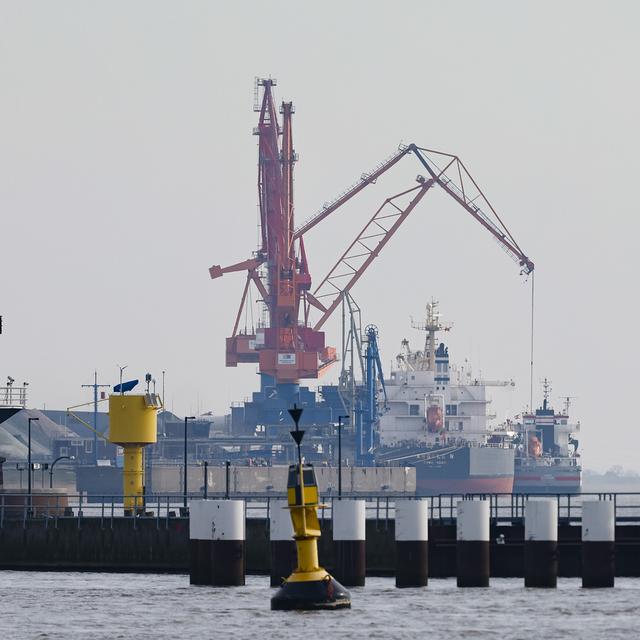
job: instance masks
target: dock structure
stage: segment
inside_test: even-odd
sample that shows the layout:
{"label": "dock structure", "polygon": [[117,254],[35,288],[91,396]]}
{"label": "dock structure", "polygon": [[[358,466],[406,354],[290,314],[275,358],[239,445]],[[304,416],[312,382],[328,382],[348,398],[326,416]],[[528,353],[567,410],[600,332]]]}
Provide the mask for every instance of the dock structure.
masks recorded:
{"label": "dock structure", "polygon": [[396,564],[396,587],[401,588],[428,586],[428,501],[424,499],[398,501],[395,506],[395,515],[394,524],[396,544],[395,548]]}
{"label": "dock structure", "polygon": [[296,566],[296,546],[293,538],[294,534],[291,520],[286,500],[274,500],[270,502],[269,517],[269,529],[270,551],[270,586],[279,587],[285,578],[290,575]]}
{"label": "dock structure", "polygon": [[[48,505],[29,515],[23,496],[5,491],[0,493],[0,569],[78,570],[189,573],[190,519],[180,515],[181,495],[147,496],[144,511],[139,515],[126,515],[122,496],[110,496],[91,502],[78,495],[69,494],[50,496]],[[557,517],[557,577],[583,577],[586,586],[611,586],[614,576],[640,577],[640,493],[612,493],[608,494],[556,495],[554,500]],[[490,577],[524,578],[525,572],[525,510],[534,498],[513,494],[492,494],[479,496],[442,495],[429,498],[425,513],[428,544],[426,548],[427,578],[457,577],[459,561],[457,527],[458,503],[484,500],[488,505],[488,548]],[[350,494],[344,497],[365,500],[364,546],[366,576],[399,576],[400,541],[396,536],[396,509],[400,535],[403,508],[417,498],[405,494],[361,497]],[[269,497],[244,494],[230,497],[244,502],[245,568],[247,574],[271,575],[271,552],[270,529],[274,509],[282,512],[282,494]],[[319,510],[318,554],[320,562],[331,572],[338,566],[333,537],[332,513],[338,498],[321,496],[326,508]],[[60,500],[60,508],[51,501]]]}
{"label": "dock structure", "polygon": [[490,534],[489,501],[483,500],[464,500],[457,503],[456,510],[457,514],[456,521],[456,563],[457,583],[459,587],[488,587],[490,576]]}
{"label": "dock structure", "polygon": [[558,561],[558,508],[557,501],[552,498],[539,498],[526,501],[525,510],[524,575],[525,587],[548,588],[553,588],[557,587]]}

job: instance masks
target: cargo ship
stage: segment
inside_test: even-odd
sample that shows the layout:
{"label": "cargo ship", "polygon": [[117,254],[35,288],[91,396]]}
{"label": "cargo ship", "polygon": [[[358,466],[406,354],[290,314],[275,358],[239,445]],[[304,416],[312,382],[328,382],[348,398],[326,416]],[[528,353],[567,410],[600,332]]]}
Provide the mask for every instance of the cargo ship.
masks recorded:
{"label": "cargo ship", "polygon": [[543,382],[543,405],[533,413],[525,413],[522,417],[522,421],[515,424],[516,435],[514,441],[516,448],[514,483],[514,492],[548,494],[565,493],[580,493],[582,485],[582,467],[578,450],[579,442],[576,437],[580,430],[580,423],[571,424],[568,413],[571,398],[566,397],[563,411],[557,413],[550,405],[549,399],[551,388],[549,382],[546,378]]}
{"label": "cargo ship", "polygon": [[378,464],[397,464],[416,466],[417,493],[423,495],[447,493],[511,493],[513,489],[515,448],[508,433],[490,426],[488,386],[513,386],[513,381],[489,381],[474,377],[468,364],[459,368],[450,364],[448,347],[437,339],[439,331],[449,331],[452,327],[441,320],[436,300],[427,304],[425,321],[411,325],[427,334],[423,351],[412,351],[408,340],[403,340],[401,353],[396,358],[396,367],[385,382],[387,399],[379,420],[380,446],[377,457]]}

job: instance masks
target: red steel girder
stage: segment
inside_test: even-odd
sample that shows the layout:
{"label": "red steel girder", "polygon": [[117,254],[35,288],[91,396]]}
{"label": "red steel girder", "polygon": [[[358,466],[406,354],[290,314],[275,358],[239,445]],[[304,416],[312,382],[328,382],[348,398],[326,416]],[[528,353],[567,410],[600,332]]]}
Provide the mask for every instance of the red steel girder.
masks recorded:
{"label": "red steel girder", "polygon": [[[314,325],[314,330],[319,330],[339,305],[343,295],[351,289],[421,200],[434,183],[432,179],[422,180],[420,184],[386,199],[318,286],[309,302],[318,307],[326,307],[321,317]],[[410,202],[403,207],[396,204],[396,201],[408,195],[413,194]],[[340,271],[340,267],[346,267],[346,271]],[[324,298],[328,298],[328,305],[325,302]]]}

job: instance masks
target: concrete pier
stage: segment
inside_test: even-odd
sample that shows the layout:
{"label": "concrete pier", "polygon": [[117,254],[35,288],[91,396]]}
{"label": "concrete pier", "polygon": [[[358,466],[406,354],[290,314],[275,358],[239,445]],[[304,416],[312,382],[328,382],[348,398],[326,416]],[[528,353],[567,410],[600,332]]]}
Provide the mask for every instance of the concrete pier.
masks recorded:
{"label": "concrete pier", "polygon": [[285,578],[289,576],[296,566],[296,549],[293,537],[293,530],[290,513],[285,500],[273,500],[270,504],[269,519],[270,559],[270,586],[275,587],[280,586]]}
{"label": "concrete pier", "polygon": [[[180,516],[177,507],[180,497],[170,504],[165,500],[147,502],[146,516],[126,517],[112,511],[110,505],[93,505],[70,498],[68,512],[55,509],[30,519],[25,517],[25,505],[18,509],[13,501],[0,494],[0,569],[21,570],[126,572],[172,572],[188,574],[190,565],[189,519]],[[365,558],[366,576],[396,576],[396,540],[393,504],[387,509],[384,503],[369,502],[368,517],[364,523],[366,533]],[[514,510],[512,520],[491,521],[489,535],[491,577],[523,578],[525,565],[525,539],[524,510]],[[428,531],[428,574],[430,578],[456,577],[457,572],[457,539],[456,504],[449,508],[438,508],[433,497],[430,501],[430,520]],[[583,578],[583,542],[580,523],[581,501],[598,500],[598,495],[582,497],[571,510],[571,522],[567,518],[566,506],[562,507],[557,529],[557,577]],[[635,510],[624,509],[618,512],[623,519],[615,522],[615,577],[640,577],[640,517]],[[250,517],[245,520],[245,557],[246,573],[269,576],[271,571],[270,524],[265,512],[258,508],[249,510]],[[339,565],[332,539],[332,521],[326,512],[320,519],[322,535],[318,542],[320,560],[330,573]],[[629,504],[630,496],[618,496],[618,504]],[[396,508],[406,499],[395,499]]]}
{"label": "concrete pier", "polygon": [[489,502],[485,500],[465,500],[457,503],[457,529],[456,533],[457,545],[457,583],[459,587],[488,587],[490,576],[490,552],[489,537],[490,533]]}
{"label": "concrete pier", "polygon": [[582,506],[582,586],[586,588],[614,587],[615,565],[615,528],[614,505],[611,500],[585,501]]}
{"label": "concrete pier", "polygon": [[364,586],[366,572],[365,549],[366,530],[365,521],[365,500],[338,499],[333,501],[333,522],[334,576],[343,586]]}
{"label": "concrete pier", "polygon": [[212,501],[203,500],[191,501],[189,507],[189,569],[190,583],[194,585],[212,585],[212,543],[213,535],[212,531],[213,505]]}
{"label": "concrete pier", "polygon": [[214,500],[213,504],[212,525],[212,584],[216,586],[240,586],[245,584],[245,502],[240,500]]}
{"label": "concrete pier", "polygon": [[558,532],[557,503],[555,499],[532,498],[528,500],[525,506],[524,576],[526,587],[547,588],[553,588],[557,587],[558,561]]}
{"label": "concrete pier", "polygon": [[429,504],[426,499],[400,501],[396,506],[395,513],[396,568],[396,587],[402,588],[411,587],[420,587],[428,585],[428,514]]}

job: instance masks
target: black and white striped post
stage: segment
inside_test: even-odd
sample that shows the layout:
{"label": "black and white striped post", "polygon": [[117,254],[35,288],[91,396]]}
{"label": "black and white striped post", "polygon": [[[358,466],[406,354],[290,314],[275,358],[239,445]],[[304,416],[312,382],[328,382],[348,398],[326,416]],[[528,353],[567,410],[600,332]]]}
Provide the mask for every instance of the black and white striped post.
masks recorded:
{"label": "black and white striped post", "polygon": [[613,587],[615,579],[615,520],[614,503],[610,500],[582,502],[582,587],[587,588],[600,588]]}
{"label": "black and white striped post", "polygon": [[245,505],[243,500],[213,500],[212,505],[212,559],[211,584],[217,586],[241,586],[245,584]]}
{"label": "black and white striped post", "polygon": [[422,587],[428,585],[428,514],[429,504],[427,500],[419,499],[415,500],[396,500],[395,513],[396,567],[396,587],[400,588],[415,587]]}
{"label": "black and white striped post", "polygon": [[212,516],[213,510],[211,501],[203,500],[196,500],[189,503],[189,564],[190,584],[197,585],[211,585],[212,538]]}
{"label": "black and white striped post", "polygon": [[269,513],[270,525],[270,554],[271,558],[270,571],[270,585],[274,587],[281,586],[284,579],[288,577],[296,567],[297,559],[295,542],[293,538],[294,533],[287,501],[283,500],[271,500]]}
{"label": "black and white striped post", "polygon": [[557,584],[558,562],[558,508],[556,499],[544,498],[528,499],[525,505],[524,573],[525,587],[546,588],[555,588]]}
{"label": "black and white striped post", "polygon": [[366,569],[365,554],[366,535],[365,518],[365,500],[338,499],[333,501],[332,508],[333,541],[334,559],[334,576],[343,586],[364,586]]}
{"label": "black and white striped post", "polygon": [[457,563],[457,587],[488,587],[490,579],[490,519],[489,502],[485,500],[464,500],[457,503],[457,543],[456,547]]}

